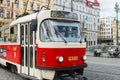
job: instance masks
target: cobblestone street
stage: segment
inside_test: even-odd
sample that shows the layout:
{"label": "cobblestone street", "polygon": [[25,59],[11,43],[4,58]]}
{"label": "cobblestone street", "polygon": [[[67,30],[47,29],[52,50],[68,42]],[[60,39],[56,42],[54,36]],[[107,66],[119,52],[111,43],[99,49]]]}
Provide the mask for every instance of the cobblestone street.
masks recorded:
{"label": "cobblestone street", "polygon": [[120,73],[120,63],[119,58],[111,58],[97,57],[93,57],[89,56],[87,60],[88,66],[85,70],[84,77],[85,75],[88,79],[89,80],[120,80],[120,75],[119,77]]}

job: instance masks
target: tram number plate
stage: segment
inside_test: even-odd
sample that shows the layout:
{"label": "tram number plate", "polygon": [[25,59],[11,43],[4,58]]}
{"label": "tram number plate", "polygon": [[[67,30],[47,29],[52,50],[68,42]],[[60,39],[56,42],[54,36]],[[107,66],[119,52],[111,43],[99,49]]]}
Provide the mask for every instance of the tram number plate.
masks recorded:
{"label": "tram number plate", "polygon": [[78,56],[69,56],[68,59],[68,61],[74,61],[78,60]]}

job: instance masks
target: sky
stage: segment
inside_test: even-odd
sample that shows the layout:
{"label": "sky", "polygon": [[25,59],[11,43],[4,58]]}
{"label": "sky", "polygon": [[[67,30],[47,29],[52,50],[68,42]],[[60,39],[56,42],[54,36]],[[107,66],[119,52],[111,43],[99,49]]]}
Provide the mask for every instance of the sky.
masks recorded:
{"label": "sky", "polygon": [[[115,17],[116,15],[114,10],[115,4],[117,1],[119,5],[119,9],[120,7],[120,0],[98,0],[100,3],[100,17]],[[120,13],[119,14],[120,16]],[[119,19],[120,19],[120,18],[119,17]]]}

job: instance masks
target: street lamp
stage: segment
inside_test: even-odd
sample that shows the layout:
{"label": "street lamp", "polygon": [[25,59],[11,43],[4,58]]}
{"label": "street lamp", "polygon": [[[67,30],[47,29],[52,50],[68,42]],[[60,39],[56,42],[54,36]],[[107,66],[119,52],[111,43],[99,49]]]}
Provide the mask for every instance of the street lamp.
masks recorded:
{"label": "street lamp", "polygon": [[118,15],[119,7],[118,3],[116,3],[114,8],[116,12],[116,31],[117,29],[116,34],[116,45],[118,45]]}

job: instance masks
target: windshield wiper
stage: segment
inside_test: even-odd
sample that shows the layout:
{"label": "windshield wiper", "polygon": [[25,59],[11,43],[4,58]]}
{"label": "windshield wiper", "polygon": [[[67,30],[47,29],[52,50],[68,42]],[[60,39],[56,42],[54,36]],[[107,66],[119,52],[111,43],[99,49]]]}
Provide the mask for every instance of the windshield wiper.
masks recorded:
{"label": "windshield wiper", "polygon": [[66,39],[60,34],[62,33],[59,33],[59,32],[56,28],[55,26],[54,28],[55,30],[59,35],[64,42],[67,43]]}

